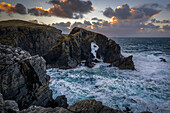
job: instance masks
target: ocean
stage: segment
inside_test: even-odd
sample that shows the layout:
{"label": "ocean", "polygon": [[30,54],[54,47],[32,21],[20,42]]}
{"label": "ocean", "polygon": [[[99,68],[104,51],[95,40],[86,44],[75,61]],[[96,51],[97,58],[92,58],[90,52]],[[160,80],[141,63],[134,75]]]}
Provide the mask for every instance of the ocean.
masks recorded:
{"label": "ocean", "polygon": [[[107,67],[109,64],[101,62],[97,64],[92,68],[90,68],[83,66],[79,66],[75,69],[63,70],[55,68],[56,69],[48,69],[47,73],[51,78],[50,83],[50,87],[53,91],[53,99],[60,95],[66,95],[69,104],[72,104],[78,101],[85,99],[95,99],[103,102],[103,104],[112,108],[121,110],[125,110],[126,107],[130,108],[132,112],[137,113],[144,111],[150,111],[154,113],[166,113],[170,112],[170,38],[111,38],[119,44],[121,48],[122,55],[126,56],[133,55],[133,60],[135,65],[136,71],[128,70],[120,70],[116,67]],[[168,62],[161,62],[160,58],[164,58]]]}

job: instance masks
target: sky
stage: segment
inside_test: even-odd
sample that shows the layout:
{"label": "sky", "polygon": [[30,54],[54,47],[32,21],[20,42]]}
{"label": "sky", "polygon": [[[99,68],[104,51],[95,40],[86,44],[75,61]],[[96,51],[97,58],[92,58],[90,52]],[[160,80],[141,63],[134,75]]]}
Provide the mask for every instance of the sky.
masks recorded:
{"label": "sky", "polygon": [[64,34],[68,34],[71,30],[71,29],[75,27],[79,27],[87,29],[93,31],[101,33],[109,37],[170,37],[170,0],[0,0],[0,21],[8,20],[17,19],[28,21],[35,23],[44,24],[52,26],[62,30]]}

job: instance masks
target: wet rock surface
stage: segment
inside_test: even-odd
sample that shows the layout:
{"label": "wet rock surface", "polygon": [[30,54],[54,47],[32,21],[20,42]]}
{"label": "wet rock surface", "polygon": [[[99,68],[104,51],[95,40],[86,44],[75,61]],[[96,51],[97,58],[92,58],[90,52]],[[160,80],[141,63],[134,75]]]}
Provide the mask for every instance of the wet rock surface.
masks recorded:
{"label": "wet rock surface", "polygon": [[2,93],[4,99],[7,100],[15,100],[18,104],[19,108],[22,109],[29,107],[31,105],[35,105],[48,106],[49,102],[53,101],[52,100],[52,92],[49,88],[49,81],[50,77],[46,74],[46,66],[45,61],[42,57],[36,56],[32,56],[27,52],[19,48],[12,48],[11,46],[7,46],[3,45],[0,44],[0,52],[1,56],[0,61],[0,93]]}
{"label": "wet rock surface", "polygon": [[58,107],[54,108],[45,108],[37,106],[31,106],[30,108],[23,110],[17,113],[36,113],[34,112],[39,113],[124,113],[124,112],[117,110],[115,110],[111,108],[107,107],[103,105],[102,106],[102,102],[94,100],[87,100],[89,99],[77,102],[74,104],[68,107],[67,109],[65,108]]}
{"label": "wet rock surface", "polygon": [[[121,69],[130,69],[134,70],[134,64],[132,60],[132,56],[127,57],[127,58],[122,56],[120,46],[114,41],[101,34],[92,32],[81,28],[77,28],[76,26],[67,37],[63,37],[58,39],[56,44],[47,54],[43,56],[47,62],[47,64],[52,65],[50,66],[64,69],[74,68],[78,65],[80,65],[82,60],[86,60],[85,65],[89,67],[93,67],[94,66],[93,61],[95,61],[95,56],[99,59],[103,60],[103,62],[109,63],[113,64],[110,66],[115,66],[120,68]],[[95,43],[98,48],[95,52],[97,53],[94,56],[92,53],[91,43]]]}
{"label": "wet rock surface", "polygon": [[0,43],[1,43],[5,45],[9,45],[15,47],[20,47],[24,50],[28,51],[31,55],[35,55],[37,54],[41,56],[49,51],[52,46],[56,43],[56,40],[62,36],[62,31],[57,29],[56,28],[45,25],[36,24],[25,21],[19,20],[9,20],[7,21],[1,21],[0,24]]}

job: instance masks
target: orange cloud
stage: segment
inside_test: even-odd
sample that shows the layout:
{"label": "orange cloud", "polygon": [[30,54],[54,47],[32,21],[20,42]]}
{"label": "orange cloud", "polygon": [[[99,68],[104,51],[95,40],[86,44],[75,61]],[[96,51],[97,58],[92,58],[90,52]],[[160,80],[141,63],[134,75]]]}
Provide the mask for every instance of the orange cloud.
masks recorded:
{"label": "orange cloud", "polygon": [[117,6],[116,10],[117,9],[120,9],[121,7],[122,6]]}
{"label": "orange cloud", "polygon": [[14,6],[13,6],[10,4],[3,2],[1,3],[0,4],[0,10],[1,10],[7,13],[13,13],[26,14],[26,10],[25,6],[19,3]]}
{"label": "orange cloud", "polygon": [[4,2],[3,2],[1,3],[0,4],[0,8],[1,10],[6,12],[9,13],[15,13],[16,12],[15,7],[16,6],[10,6],[12,5]]}
{"label": "orange cloud", "polygon": [[114,15],[109,23],[112,24],[118,23],[118,20]]}

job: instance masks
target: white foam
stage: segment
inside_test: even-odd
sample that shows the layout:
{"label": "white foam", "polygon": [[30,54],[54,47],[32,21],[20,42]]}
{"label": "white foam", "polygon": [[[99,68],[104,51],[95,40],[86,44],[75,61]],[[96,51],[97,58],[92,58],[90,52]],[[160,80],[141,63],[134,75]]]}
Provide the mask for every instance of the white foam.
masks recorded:
{"label": "white foam", "polygon": [[97,58],[96,54],[98,53],[96,53],[99,48],[99,47],[96,43],[92,42],[91,45],[91,52],[94,56],[96,60]]}

